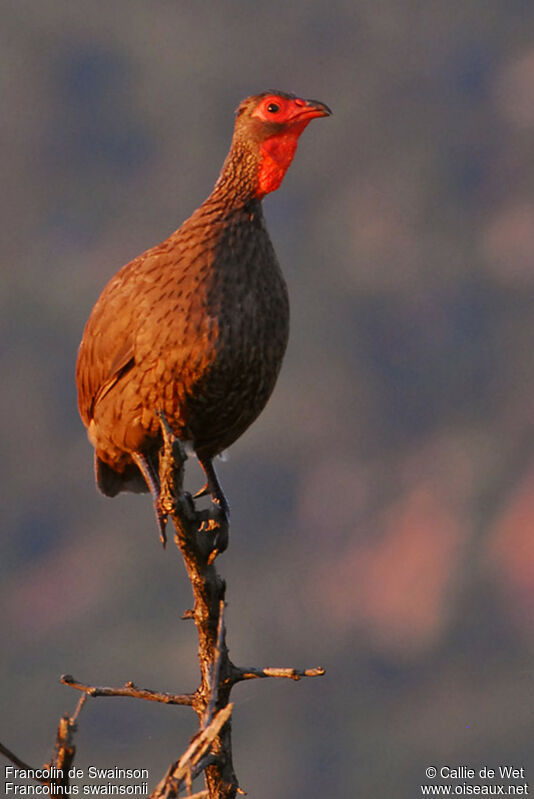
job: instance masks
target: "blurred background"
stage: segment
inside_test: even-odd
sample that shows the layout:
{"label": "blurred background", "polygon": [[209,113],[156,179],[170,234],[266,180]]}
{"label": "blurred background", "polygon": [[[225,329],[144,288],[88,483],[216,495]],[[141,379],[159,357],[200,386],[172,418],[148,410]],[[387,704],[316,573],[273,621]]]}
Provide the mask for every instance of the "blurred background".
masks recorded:
{"label": "blurred background", "polygon": [[[253,798],[415,796],[428,765],[523,765],[534,779],[534,451],[532,447],[534,235],[534,5],[526,0],[406,1],[223,3],[128,0],[3,0],[0,34],[2,193],[0,460],[2,487],[0,705],[2,742],[35,766],[49,759],[60,714],[73,711],[78,695],[57,682],[64,671],[93,684],[117,685],[131,679],[140,686],[175,692],[194,690],[197,683],[195,630],[179,617],[190,604],[190,588],[175,547],[161,551],[149,498],[129,495],[107,500],[94,489],[91,449],[77,413],[73,371],[85,320],[105,283],[120,266],[176,229],[210,192],[230,143],[234,109],[243,96],[273,87],[327,102],[335,115],[309,126],[281,190],[265,200],[265,215],[292,294],[292,335],[283,370],[269,407],[218,469],[232,508],[231,547],[217,563],[228,584],[228,636],[232,659],[242,665],[325,666],[321,680],[251,682],[235,689],[234,761],[242,786]],[[151,789],[185,748],[197,724],[189,709],[104,698],[85,705],[77,738],[77,766],[149,768]],[[188,462],[191,487],[202,485],[197,463]]]}

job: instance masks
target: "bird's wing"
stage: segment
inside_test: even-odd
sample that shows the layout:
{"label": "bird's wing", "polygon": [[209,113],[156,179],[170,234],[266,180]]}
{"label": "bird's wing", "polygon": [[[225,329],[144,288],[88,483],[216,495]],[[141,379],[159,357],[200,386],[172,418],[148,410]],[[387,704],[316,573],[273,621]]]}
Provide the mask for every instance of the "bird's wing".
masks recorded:
{"label": "bird's wing", "polygon": [[[182,362],[188,361],[190,371],[202,370],[203,348],[193,357],[191,344],[184,346],[183,342],[187,340],[187,328],[194,330],[200,343],[216,334],[205,305],[204,293],[198,289],[200,265],[208,262],[218,231],[202,236],[188,234],[185,223],[182,228],[162,243],[152,248],[122,268],[109,282],[96,304],[87,323],[79,350],[76,374],[80,415],[87,427],[92,419],[96,403],[106,395],[137,362],[145,363],[147,370],[150,363],[165,362],[176,375],[180,372]],[[172,324],[165,323],[165,319],[172,319]]]}
{"label": "bird's wing", "polygon": [[79,410],[84,423],[88,426],[93,416],[94,408],[97,401],[103,397],[134,364],[135,358],[136,307],[135,298],[137,281],[132,278],[136,268],[135,261],[122,268],[108,284],[96,304],[87,323],[79,350],[76,371]]}

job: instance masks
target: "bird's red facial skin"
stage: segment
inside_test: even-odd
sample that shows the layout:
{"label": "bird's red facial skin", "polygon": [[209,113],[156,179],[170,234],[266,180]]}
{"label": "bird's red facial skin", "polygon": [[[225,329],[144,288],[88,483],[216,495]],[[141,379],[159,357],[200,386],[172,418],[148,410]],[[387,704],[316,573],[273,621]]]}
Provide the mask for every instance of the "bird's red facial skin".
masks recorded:
{"label": "bird's red facial skin", "polygon": [[331,112],[325,109],[325,106],[298,97],[292,98],[287,98],[275,94],[271,94],[264,97],[251,116],[265,122],[291,125],[306,120],[307,122],[314,118],[327,115]]}
{"label": "bird's red facial skin", "polygon": [[252,116],[266,122],[273,122],[284,123],[288,122],[291,116],[291,111],[295,101],[273,94],[265,96],[253,113]]}
{"label": "bird's red facial skin", "polygon": [[274,93],[265,96],[250,116],[264,123],[273,124],[278,131],[269,136],[260,145],[261,156],[256,196],[260,199],[267,194],[278,189],[293,158],[297,147],[299,137],[310,121],[315,118],[330,115],[330,111],[324,104],[296,97],[285,97]]}
{"label": "bird's red facial skin", "polygon": [[261,158],[258,179],[257,197],[261,198],[267,194],[278,189],[292,161],[297,148],[298,140],[300,134],[308,122],[304,121],[299,127],[298,131],[292,129],[278,135],[273,136],[265,140],[260,146]]}

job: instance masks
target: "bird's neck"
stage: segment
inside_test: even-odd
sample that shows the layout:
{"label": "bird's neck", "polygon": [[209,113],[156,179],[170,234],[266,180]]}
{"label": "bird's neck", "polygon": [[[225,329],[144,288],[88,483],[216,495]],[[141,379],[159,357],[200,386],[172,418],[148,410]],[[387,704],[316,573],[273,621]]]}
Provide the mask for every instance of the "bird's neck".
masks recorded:
{"label": "bird's neck", "polygon": [[258,156],[253,147],[244,142],[234,140],[222,168],[221,172],[209,199],[224,203],[229,207],[235,206],[237,208],[246,205],[257,197],[258,171]]}
{"label": "bird's neck", "polygon": [[211,197],[223,198],[230,204],[242,205],[254,200],[261,200],[267,194],[278,189],[292,161],[297,148],[298,140],[301,130],[296,129],[275,134],[261,142],[242,140],[235,137]]}

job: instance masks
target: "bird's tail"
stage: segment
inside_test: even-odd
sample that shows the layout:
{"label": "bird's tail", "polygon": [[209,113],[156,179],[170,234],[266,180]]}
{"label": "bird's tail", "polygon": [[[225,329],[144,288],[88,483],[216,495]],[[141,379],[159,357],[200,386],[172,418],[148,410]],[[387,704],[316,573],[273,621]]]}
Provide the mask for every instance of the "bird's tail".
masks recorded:
{"label": "bird's tail", "polygon": [[104,495],[111,497],[115,496],[119,493],[124,491],[136,493],[148,493],[149,489],[143,476],[136,465],[133,463],[127,464],[122,472],[117,471],[101,459],[95,453],[95,476],[97,485]]}

